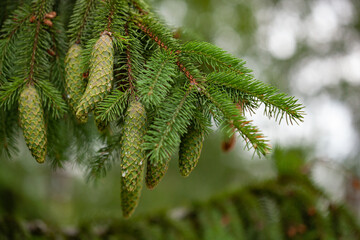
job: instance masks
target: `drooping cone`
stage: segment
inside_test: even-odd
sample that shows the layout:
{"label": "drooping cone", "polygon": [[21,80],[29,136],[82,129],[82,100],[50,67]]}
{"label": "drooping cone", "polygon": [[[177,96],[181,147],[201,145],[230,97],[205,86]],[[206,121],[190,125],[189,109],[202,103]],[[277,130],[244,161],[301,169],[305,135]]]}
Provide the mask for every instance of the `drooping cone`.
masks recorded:
{"label": "drooping cone", "polygon": [[19,113],[20,123],[26,143],[32,155],[36,160],[37,162],[41,163],[45,162],[47,140],[46,135],[46,131],[44,118],[44,114],[40,98],[34,86],[28,84],[21,93],[19,100]]}
{"label": "drooping cone", "polygon": [[94,46],[90,62],[89,79],[86,89],[78,105],[76,115],[79,120],[86,123],[87,119],[88,113],[92,111],[98,102],[100,102],[106,95],[110,91],[113,78],[113,67],[114,55],[113,42],[109,32],[104,32]]}
{"label": "drooping cone", "polygon": [[145,179],[146,184],[147,188],[152,189],[154,189],[162,179],[168,169],[169,161],[168,161],[165,163],[157,163],[156,165],[151,163],[149,159],[147,162],[147,167]]}
{"label": "drooping cone", "polygon": [[182,137],[180,146],[179,151],[179,166],[180,174],[185,177],[187,177],[192,171],[196,166],[200,157],[204,139],[205,132],[199,127],[194,126],[196,125],[191,125],[189,128],[187,133]]}
{"label": "drooping cone", "polygon": [[124,179],[122,179],[121,184],[121,204],[123,216],[126,218],[130,217],[138,204],[140,198],[143,182],[142,184],[142,180],[144,175],[144,167],[142,167],[142,170],[139,177],[139,180],[136,185],[133,191],[128,191],[125,185]]}
{"label": "drooping cone", "polygon": [[68,102],[73,112],[76,113],[76,109],[84,92],[86,87],[86,83],[83,79],[81,65],[81,53],[82,49],[79,44],[73,44],[69,49],[66,56],[65,61],[65,88],[67,95]]}
{"label": "drooping cone", "polygon": [[140,180],[140,175],[142,171],[144,165],[145,167],[146,160],[145,153],[142,148],[143,140],[146,130],[146,113],[145,109],[141,103],[135,100],[128,106],[127,115],[125,119],[123,132],[121,152],[121,159],[122,179],[124,187],[129,191],[134,191],[137,185]]}

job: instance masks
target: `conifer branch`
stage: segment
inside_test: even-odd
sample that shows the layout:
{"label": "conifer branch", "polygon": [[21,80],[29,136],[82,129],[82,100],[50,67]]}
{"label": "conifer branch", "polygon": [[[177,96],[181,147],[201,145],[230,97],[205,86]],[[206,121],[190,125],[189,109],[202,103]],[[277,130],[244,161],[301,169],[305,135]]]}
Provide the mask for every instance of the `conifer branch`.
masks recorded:
{"label": "conifer branch", "polygon": [[89,17],[94,8],[94,6],[96,2],[96,0],[77,0],[77,1],[75,5],[73,13],[70,20],[68,33],[69,31],[71,40],[76,43],[80,43],[85,27],[89,20]]}
{"label": "conifer branch", "polygon": [[38,39],[39,35],[41,22],[38,20],[36,24],[35,36],[34,37],[33,45],[31,57],[29,65],[30,65],[29,75],[28,76],[28,80],[29,84],[33,85],[34,78],[34,74],[35,60],[37,48],[38,43]]}
{"label": "conifer branch", "polygon": [[[135,93],[134,79],[133,75],[132,66],[132,62],[130,49],[130,45],[127,45],[126,50],[126,62],[127,70],[128,80],[131,92],[131,95],[134,95]],[[125,36],[129,37],[129,35],[128,22],[125,26]]]}
{"label": "conifer branch", "polygon": [[[172,44],[168,46],[161,38],[148,27],[142,24],[143,23],[138,23],[137,26],[154,41],[158,44],[159,47],[164,49],[164,50],[169,52],[172,56],[173,53],[176,56],[180,54],[181,50],[178,49],[181,47],[173,48],[170,46],[176,47],[175,40],[172,36],[166,35],[168,42],[172,43]],[[187,68],[183,62],[181,61],[179,57],[177,57],[177,61],[176,63],[178,66],[181,72],[183,72],[185,75],[189,80],[192,85],[196,85],[198,84],[195,77],[194,76]],[[171,42],[170,38],[171,39],[173,40]]]}
{"label": "conifer branch", "polygon": [[175,58],[171,55],[166,52],[160,50],[155,52],[148,62],[146,63],[143,71],[139,78],[139,81],[137,82],[137,86],[142,102],[149,106],[155,106],[159,105],[164,98],[165,98],[171,87],[171,85],[176,74],[175,69]]}
{"label": "conifer branch", "polygon": [[64,163],[70,159],[71,154],[69,150],[73,141],[73,136],[69,131],[69,122],[62,119],[61,118],[57,119],[51,118],[47,118],[47,140],[48,144],[47,151],[47,158],[50,163],[52,168],[55,169],[64,167]]}
{"label": "conifer branch", "polygon": [[149,151],[148,156],[152,164],[160,163],[164,163],[175,153],[176,149],[180,143],[180,137],[187,131],[187,127],[190,123],[195,111],[195,100],[193,86],[188,86],[186,91],[179,89],[175,90],[167,102],[163,104],[161,110],[160,108],[154,121],[150,126],[150,128],[144,138],[145,142],[143,146],[145,150]]}
{"label": "conifer branch", "polygon": [[178,61],[177,60],[177,64],[181,72],[184,73],[184,74],[188,79],[189,80],[191,85],[198,85],[197,79],[194,76],[188,69],[190,67],[185,66],[182,62]]}
{"label": "conifer branch", "polygon": [[14,57],[15,48],[14,43],[17,37],[17,33],[21,30],[32,14],[29,7],[27,6],[21,7],[15,11],[9,19],[5,21],[4,25],[2,27],[0,37],[3,39],[0,39],[0,87],[5,81],[5,76],[11,66],[11,61]]}
{"label": "conifer branch", "polygon": [[110,27],[112,22],[112,20],[114,13],[115,12],[111,11],[108,17],[108,23],[106,29],[108,31],[110,31]]}
{"label": "conifer branch", "polygon": [[206,42],[191,41],[183,45],[181,51],[181,55],[184,55],[200,63],[201,64],[205,64],[210,70],[215,71],[233,71],[239,74],[247,74],[252,71],[245,67],[245,61],[239,58],[235,57],[218,47]]}
{"label": "conifer branch", "polygon": [[[48,49],[48,53],[52,56],[52,63],[50,72],[49,81],[53,83],[58,89],[64,89],[65,77],[65,59],[66,51],[68,48],[66,36],[66,32],[62,23],[58,20],[54,20],[54,26],[50,30],[51,39],[52,41],[51,48]],[[53,54],[50,53],[53,52]]]}
{"label": "conifer branch", "polygon": [[302,121],[303,117],[302,105],[297,102],[297,100],[292,97],[288,97],[285,93],[278,93],[277,89],[269,85],[267,85],[262,82],[253,79],[253,78],[246,75],[240,76],[236,74],[232,73],[220,72],[213,72],[206,77],[207,81],[212,83],[221,85],[229,88],[236,89],[244,93],[254,97],[261,101],[265,106],[265,115],[271,117],[275,117],[275,119],[280,121],[284,117],[291,122],[299,120]]}
{"label": "conifer branch", "polygon": [[105,177],[107,173],[111,168],[114,162],[118,159],[119,159],[120,154],[119,153],[120,151],[119,146],[120,138],[121,134],[119,135],[115,135],[107,139],[106,146],[103,147],[98,150],[91,160],[90,164],[87,167],[87,171],[86,175],[87,181],[95,181],[101,177]]}
{"label": "conifer branch", "polygon": [[[171,55],[172,54],[174,53],[178,54],[179,52],[178,50],[179,48],[175,42],[176,42],[171,35],[167,34],[163,34],[161,35],[157,33],[162,31],[161,26],[153,26],[161,29],[156,31],[150,27],[149,27],[144,24],[140,22],[137,22],[136,26],[138,26],[140,30],[141,30],[149,37],[158,44],[158,46],[166,50],[169,50]],[[163,39],[165,38],[166,40]]]}
{"label": "conifer branch", "polygon": [[265,155],[270,151],[270,148],[263,136],[259,131],[258,128],[251,125],[251,121],[246,120],[241,114],[241,112],[233,102],[219,89],[213,86],[210,86],[203,90],[203,92],[208,99],[221,111],[226,120],[226,126],[231,126],[232,125],[237,128],[242,137],[248,142],[249,142],[258,154]]}
{"label": "conifer branch", "polygon": [[56,119],[60,118],[67,110],[67,106],[64,100],[61,96],[61,94],[50,82],[46,81],[37,81],[36,84],[38,87],[40,91],[44,108],[45,109],[46,109],[51,113],[53,118]]}
{"label": "conifer branch", "polygon": [[130,91],[128,90],[124,92],[115,89],[100,102],[96,107],[97,117],[100,121],[107,121],[109,122],[117,120],[120,117],[124,117],[125,112],[130,95]]}
{"label": "conifer branch", "polygon": [[132,0],[130,1],[131,3],[134,7],[136,9],[140,12],[141,15],[147,15],[150,13],[145,9],[149,9],[148,8],[147,6],[144,6],[144,4],[139,4],[139,2],[137,1]]}
{"label": "conifer branch", "polygon": [[24,80],[20,78],[16,78],[12,80],[14,81],[9,81],[0,87],[0,108],[3,108],[8,110],[11,109],[18,98],[19,94],[19,89],[23,89],[22,88],[24,84]]}
{"label": "conifer branch", "polygon": [[243,111],[244,112],[248,112],[251,114],[255,114],[255,110],[259,108],[259,102],[257,98],[251,95],[245,93],[239,90],[218,85],[218,87],[222,90],[232,99],[233,103],[238,104],[240,104]]}

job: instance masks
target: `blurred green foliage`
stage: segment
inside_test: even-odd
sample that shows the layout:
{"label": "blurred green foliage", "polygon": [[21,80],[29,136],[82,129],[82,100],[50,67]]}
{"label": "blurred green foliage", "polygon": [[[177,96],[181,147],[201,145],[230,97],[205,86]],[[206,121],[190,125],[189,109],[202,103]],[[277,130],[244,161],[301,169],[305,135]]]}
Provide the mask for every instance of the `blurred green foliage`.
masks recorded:
{"label": "blurred green foliage", "polygon": [[[244,168],[245,164],[239,164],[235,153],[229,154],[222,154],[216,149],[219,144],[218,138],[214,137],[204,144],[207,150],[202,158],[193,179],[179,179],[176,167],[172,167],[167,174],[167,179],[153,191],[145,191],[135,216],[129,220],[121,219],[119,201],[119,177],[116,169],[95,186],[84,183],[79,176],[70,176],[64,171],[53,172],[39,169],[16,160],[6,163],[0,170],[0,194],[1,198],[0,213],[0,238],[19,239],[29,238],[44,239],[62,238],[77,239],[102,239],[106,238],[125,239],[359,239],[360,229],[357,222],[344,206],[332,202],[329,197],[310,180],[305,151],[301,149],[275,150],[272,159],[266,160],[273,165],[267,166],[267,170],[272,169],[272,173],[267,176],[253,176]],[[236,183],[249,181],[246,185],[240,188]],[[252,168],[257,167],[263,168],[263,163],[257,166],[254,162]],[[258,173],[265,173],[262,168]]]}

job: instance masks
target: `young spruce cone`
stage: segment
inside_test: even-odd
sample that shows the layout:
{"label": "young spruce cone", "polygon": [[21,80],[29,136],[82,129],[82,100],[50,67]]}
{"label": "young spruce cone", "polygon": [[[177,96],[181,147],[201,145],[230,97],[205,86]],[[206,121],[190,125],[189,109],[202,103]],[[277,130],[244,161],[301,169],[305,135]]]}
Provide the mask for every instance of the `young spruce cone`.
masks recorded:
{"label": "young spruce cone", "polygon": [[125,188],[129,191],[134,191],[140,179],[141,172],[143,171],[146,159],[145,154],[142,148],[143,140],[144,136],[146,132],[146,113],[145,109],[141,103],[135,100],[128,106],[127,115],[125,119],[123,135],[122,139],[121,156],[122,182],[123,181]]}
{"label": "young spruce cone", "polygon": [[[122,179],[121,184],[121,204],[123,216],[126,218],[130,217],[138,204],[141,193],[143,183],[142,182],[143,177],[144,175],[144,171],[141,171],[139,178],[139,180],[136,185],[133,191],[128,191],[125,185],[125,179]],[[141,168],[144,169],[144,167]]]}
{"label": "young spruce cone", "polygon": [[42,163],[45,161],[47,140],[46,135],[46,131],[44,118],[44,114],[39,95],[33,85],[27,85],[21,93],[19,100],[19,115],[21,127],[22,128],[25,141],[31,153],[38,163]]}
{"label": "young spruce cone", "polygon": [[185,177],[187,177],[192,171],[196,166],[200,157],[204,139],[204,131],[198,127],[195,126],[195,125],[191,125],[193,126],[190,126],[187,133],[182,137],[179,152],[179,166],[180,174]]}
{"label": "young spruce cone", "polygon": [[113,42],[109,32],[104,32],[94,46],[90,62],[89,79],[86,89],[81,99],[77,109],[76,115],[79,120],[86,123],[87,119],[88,113],[92,111],[98,102],[100,102],[106,95],[110,91],[113,78],[113,66],[114,56]]}
{"label": "young spruce cone", "polygon": [[168,161],[165,163],[158,163],[155,165],[150,162],[150,160],[148,160],[147,163],[147,167],[145,179],[146,184],[147,188],[152,189],[156,187],[163,177],[168,169],[169,161]]}
{"label": "young spruce cone", "polygon": [[78,44],[73,44],[69,49],[66,56],[65,61],[65,87],[67,94],[67,98],[70,106],[72,110],[76,113],[77,106],[79,103],[86,86],[86,84],[82,77],[81,60],[81,55],[82,47]]}

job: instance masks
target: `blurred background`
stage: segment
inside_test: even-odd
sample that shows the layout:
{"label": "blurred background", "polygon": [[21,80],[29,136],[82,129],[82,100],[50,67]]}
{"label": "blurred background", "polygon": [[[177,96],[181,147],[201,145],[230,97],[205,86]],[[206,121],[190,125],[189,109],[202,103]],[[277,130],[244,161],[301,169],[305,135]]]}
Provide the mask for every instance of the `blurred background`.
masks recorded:
{"label": "blurred background", "polygon": [[[308,162],[312,162],[312,170],[314,179],[329,192],[336,200],[349,202],[359,215],[359,196],[357,192],[360,166],[359,156],[360,98],[360,2],[355,0],[301,0],[243,1],[239,0],[175,1],[154,1],[155,7],[168,23],[185,31],[184,37],[191,39],[195,35],[198,39],[211,42],[239,57],[245,59],[257,78],[273,85],[299,99],[305,106],[306,115],[303,124],[288,125],[284,122],[279,125],[273,121],[263,117],[261,108],[254,116],[249,116],[271,140],[271,144],[283,148],[303,148]],[[260,176],[269,176],[261,171],[267,170],[266,160],[262,161],[251,159],[251,153],[241,151],[241,146],[236,153],[245,162],[238,165],[242,170],[249,164],[260,164],[254,168]],[[231,157],[225,157],[230,162]]]}
{"label": "blurred background", "polygon": [[[152,6],[164,20],[174,28],[175,34],[183,40],[199,40],[211,42],[237,56],[246,60],[249,68],[254,70],[256,78],[273,85],[285,92],[298,98],[305,107],[306,116],[303,123],[288,125],[284,122],[279,124],[262,116],[262,108],[255,114],[247,116],[255,122],[268,138],[278,155],[263,159],[259,159],[250,152],[243,150],[243,143],[239,140],[231,152],[223,152],[221,148],[223,137],[214,131],[206,140],[198,166],[188,178],[182,178],[178,172],[176,161],[172,161],[168,172],[158,187],[153,190],[143,189],[142,196],[134,218],[189,204],[194,201],[204,201],[214,195],[267,180],[276,178],[279,170],[273,160],[278,156],[285,156],[285,165],[301,159],[307,174],[336,203],[346,203],[353,213],[360,218],[360,150],[359,143],[360,119],[360,0],[252,0],[151,0]],[[19,141],[22,150],[20,154],[9,161],[1,161],[0,174],[0,215],[8,213],[14,216],[31,220],[40,219],[69,231],[77,231],[74,226],[92,219],[106,218],[121,219],[120,198],[120,168],[114,167],[107,176],[95,183],[87,183],[82,170],[75,165],[68,164],[62,169],[53,170],[49,165],[38,165],[31,157],[23,142]],[[41,220],[35,224],[41,228]]]}

